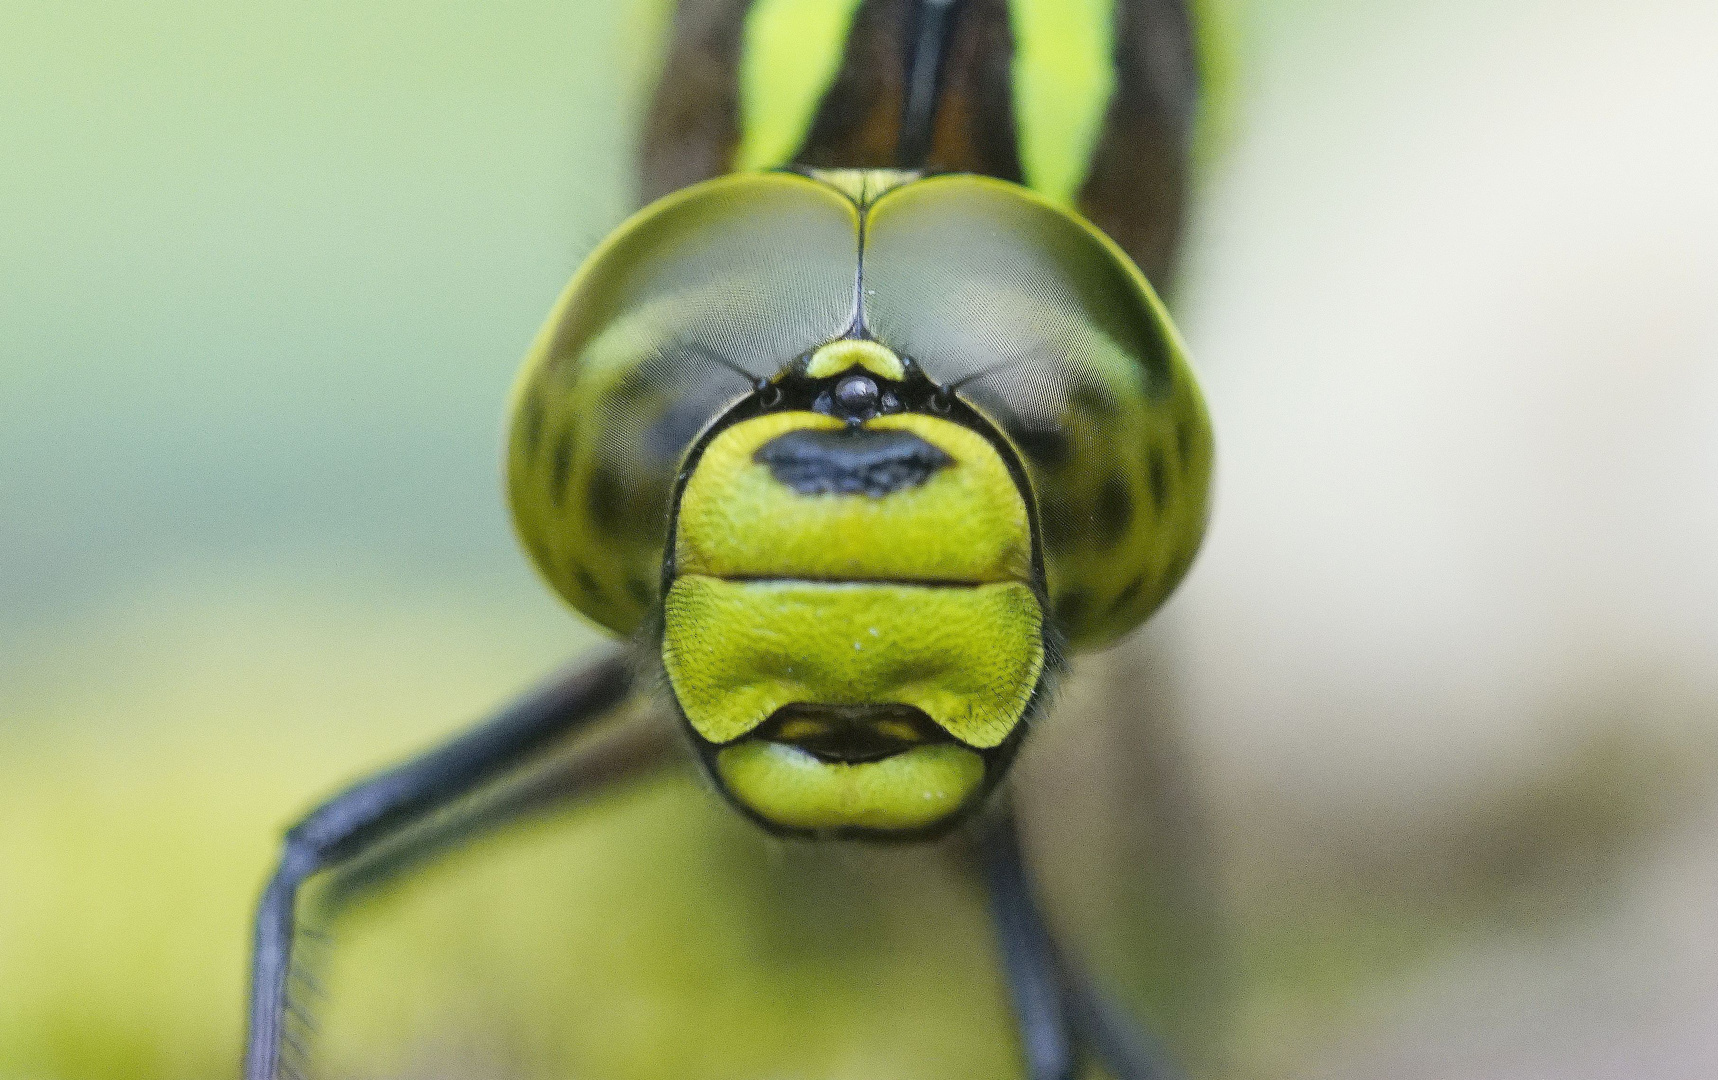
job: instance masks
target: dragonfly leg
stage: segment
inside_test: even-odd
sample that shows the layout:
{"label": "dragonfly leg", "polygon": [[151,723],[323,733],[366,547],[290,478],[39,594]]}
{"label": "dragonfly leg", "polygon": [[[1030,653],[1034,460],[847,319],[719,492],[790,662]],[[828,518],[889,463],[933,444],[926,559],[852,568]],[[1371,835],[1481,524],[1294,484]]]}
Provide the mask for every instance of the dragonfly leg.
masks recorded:
{"label": "dragonfly leg", "polygon": [[325,802],[287,832],[278,866],[261,897],[256,917],[244,1080],[275,1080],[281,1069],[298,892],[317,871],[343,864],[520,763],[578,727],[601,716],[626,699],[633,683],[630,660],[616,649],[594,662],[559,674],[500,711],[490,720],[426,753],[354,785]]}
{"label": "dragonfly leg", "polygon": [[1181,1080],[1182,1072],[1171,1064],[1166,1051],[1153,1036],[1095,983],[1089,973],[1067,965],[1064,970],[1069,995],[1067,1004],[1070,1021],[1079,1043],[1091,1051],[1115,1080]]}
{"label": "dragonfly leg", "polygon": [[1036,898],[1012,810],[1006,810],[987,825],[980,841],[981,859],[1005,969],[1027,1059],[1029,1080],[1069,1080],[1077,1074],[1081,1052],[1091,1052],[1115,1080],[1178,1080],[1182,1075],[1155,1040],[1059,948]]}
{"label": "dragonfly leg", "polygon": [[318,894],[314,914],[319,920],[331,920],[338,912],[479,837],[512,825],[539,811],[564,808],[569,802],[601,792],[626,779],[641,776],[672,759],[683,743],[677,728],[661,715],[648,713],[632,718],[563,752],[549,757],[517,780],[509,779],[493,794],[486,790],[480,802],[460,806],[456,812],[435,815],[434,820],[345,863],[331,872],[331,880]]}
{"label": "dragonfly leg", "polygon": [[1026,1059],[1028,1080],[1073,1080],[1078,1064],[1065,1001],[1066,995],[1055,944],[1033,893],[1012,811],[1007,809],[992,822],[987,822],[980,843],[983,871],[1004,969]]}

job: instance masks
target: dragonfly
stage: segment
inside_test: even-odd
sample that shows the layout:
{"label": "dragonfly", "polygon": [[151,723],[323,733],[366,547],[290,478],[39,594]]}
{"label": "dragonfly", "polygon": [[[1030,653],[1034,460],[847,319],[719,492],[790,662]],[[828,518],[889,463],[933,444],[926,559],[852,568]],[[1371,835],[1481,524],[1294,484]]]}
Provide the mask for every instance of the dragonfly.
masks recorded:
{"label": "dragonfly", "polygon": [[[1121,1080],[1177,1076],[1164,1051],[1056,938],[1025,854],[1009,771],[1079,653],[1109,646],[1144,622],[1190,569],[1206,525],[1214,448],[1210,420],[1178,334],[1153,284],[1168,281],[1183,225],[1198,77],[1191,14],[1174,0],[681,0],[644,134],[639,172],[646,204],[586,258],[535,339],[513,393],[506,453],[507,491],[521,545],[548,586],[615,643],[547,680],[460,736],[335,794],[290,829],[256,913],[245,1078],[272,1080],[290,1071],[300,893],[317,875],[336,874],[335,904],[518,817],[537,801],[585,795],[689,757],[731,810],[773,836],[817,844],[940,844],[964,853],[986,892],[1026,1078],[1071,1078],[1091,1058]],[[579,734],[627,713],[641,716],[502,801],[449,813]]]}

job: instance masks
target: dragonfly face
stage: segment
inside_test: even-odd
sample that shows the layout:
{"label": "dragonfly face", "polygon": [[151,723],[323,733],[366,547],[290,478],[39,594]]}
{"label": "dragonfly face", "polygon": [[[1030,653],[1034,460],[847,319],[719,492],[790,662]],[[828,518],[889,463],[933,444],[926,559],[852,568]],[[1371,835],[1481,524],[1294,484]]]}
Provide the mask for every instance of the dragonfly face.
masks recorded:
{"label": "dragonfly face", "polygon": [[640,212],[587,261],[539,336],[516,393],[508,463],[516,526],[542,574],[573,606],[614,632],[648,639],[709,776],[741,810],[775,831],[896,837],[930,835],[960,819],[1006,771],[1036,705],[1070,649],[1107,642],[1143,620],[1183,575],[1203,534],[1211,445],[1205,411],[1167,318],[1137,269],[1092,227],[1019,187],[989,178],[847,171],[732,175],[691,187]]}

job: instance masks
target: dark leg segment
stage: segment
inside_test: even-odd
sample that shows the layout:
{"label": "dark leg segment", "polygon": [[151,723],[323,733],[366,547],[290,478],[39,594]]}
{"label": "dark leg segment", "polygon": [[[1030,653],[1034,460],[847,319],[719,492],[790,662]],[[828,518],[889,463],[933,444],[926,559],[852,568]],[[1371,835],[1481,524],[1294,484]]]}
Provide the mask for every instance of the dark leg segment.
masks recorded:
{"label": "dark leg segment", "polygon": [[280,862],[259,903],[255,930],[245,1080],[277,1080],[285,1032],[296,901],[300,886],[318,871],[350,859],[405,826],[471,792],[583,724],[601,716],[626,698],[633,681],[628,658],[616,649],[592,663],[559,674],[514,702],[491,720],[437,748],[349,788],[318,807],[287,833]]}
{"label": "dark leg segment", "polygon": [[1097,986],[1088,973],[1067,968],[1069,1019],[1080,1045],[1089,1049],[1105,1067],[1113,1080],[1180,1080],[1183,1074],[1171,1065],[1165,1049],[1120,1006]]}
{"label": "dark leg segment", "polygon": [[987,824],[981,842],[984,873],[1004,967],[1026,1057],[1028,1080],[1073,1080],[1078,1065],[1064,1004],[1064,993],[1055,946],[1031,890],[1011,809],[1005,809],[995,821]]}
{"label": "dark leg segment", "polygon": [[1012,811],[1007,808],[986,827],[980,842],[982,863],[1005,968],[1026,1054],[1029,1080],[1071,1080],[1077,1073],[1081,1051],[1093,1052],[1114,1080],[1179,1080],[1182,1074],[1170,1065],[1162,1048],[1059,949],[1035,897]]}
{"label": "dark leg segment", "polygon": [[562,809],[574,800],[611,789],[617,783],[647,774],[674,758],[683,747],[683,736],[665,716],[646,713],[579,744],[568,753],[551,755],[518,780],[509,778],[492,797],[486,790],[481,802],[452,816],[438,815],[429,823],[342,864],[320,892],[314,915],[327,920],[355,902],[383,889],[480,836],[500,830],[538,813]]}

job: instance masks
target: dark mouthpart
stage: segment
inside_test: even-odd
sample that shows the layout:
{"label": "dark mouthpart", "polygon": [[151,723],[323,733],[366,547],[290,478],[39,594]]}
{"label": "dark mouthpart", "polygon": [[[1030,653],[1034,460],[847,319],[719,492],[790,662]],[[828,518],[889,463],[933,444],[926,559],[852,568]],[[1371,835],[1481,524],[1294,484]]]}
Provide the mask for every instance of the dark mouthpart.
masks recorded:
{"label": "dark mouthpart", "polygon": [[779,709],[748,737],[793,746],[829,763],[857,764],[881,760],[928,743],[953,741],[950,736],[918,708],[901,704],[843,705],[792,704]]}

